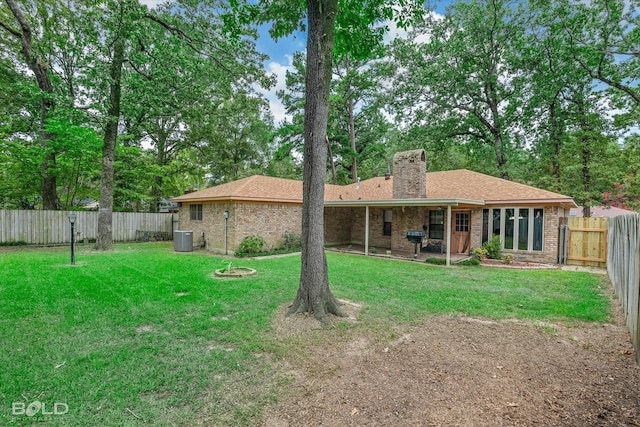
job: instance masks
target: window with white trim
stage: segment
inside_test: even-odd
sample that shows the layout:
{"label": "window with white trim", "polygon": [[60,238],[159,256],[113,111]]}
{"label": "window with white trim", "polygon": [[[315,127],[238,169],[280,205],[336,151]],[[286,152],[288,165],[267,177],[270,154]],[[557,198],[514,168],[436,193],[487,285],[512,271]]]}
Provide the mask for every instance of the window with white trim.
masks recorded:
{"label": "window with white trim", "polygon": [[444,239],[444,211],[440,209],[436,210],[429,210],[429,239]]}
{"label": "window with white trim", "polygon": [[194,204],[190,205],[190,219],[193,221],[202,221],[203,217],[203,205],[201,204]]}
{"label": "window with white trim", "polygon": [[482,222],[482,231],[481,238],[483,243],[491,239],[492,235],[499,235],[501,240],[503,249],[521,251],[542,251],[544,248],[544,209],[531,207],[503,207],[505,208],[483,209]]}
{"label": "window with white trim", "polygon": [[392,210],[390,209],[386,209],[388,210],[384,210],[383,217],[383,235],[386,236],[391,236],[392,232]]}

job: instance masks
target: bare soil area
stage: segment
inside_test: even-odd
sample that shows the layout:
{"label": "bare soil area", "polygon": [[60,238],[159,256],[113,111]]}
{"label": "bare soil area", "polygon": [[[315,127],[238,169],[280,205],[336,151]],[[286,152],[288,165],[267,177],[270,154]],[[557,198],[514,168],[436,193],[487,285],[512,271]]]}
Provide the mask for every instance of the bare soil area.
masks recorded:
{"label": "bare soil area", "polygon": [[[318,332],[319,323],[310,317],[299,314],[284,320],[285,306],[274,317],[274,328],[278,336],[292,340],[292,350],[280,364],[281,373],[289,379],[288,394],[265,415],[264,425],[268,427],[297,426],[601,426],[640,426],[640,369],[636,364],[630,339],[618,310],[612,323],[571,325],[533,323],[529,321],[501,321],[454,316],[432,317],[419,324],[398,328],[381,327],[373,328],[350,327],[340,319],[334,319],[335,326]],[[359,306],[348,303],[345,307],[352,317],[346,322],[357,322]]]}

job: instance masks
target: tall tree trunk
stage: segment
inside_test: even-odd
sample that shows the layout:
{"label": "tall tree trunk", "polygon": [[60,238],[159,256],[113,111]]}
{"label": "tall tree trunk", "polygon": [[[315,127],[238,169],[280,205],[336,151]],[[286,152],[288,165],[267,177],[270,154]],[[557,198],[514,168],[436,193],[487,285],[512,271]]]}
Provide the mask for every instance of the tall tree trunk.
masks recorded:
{"label": "tall tree trunk", "polygon": [[[348,89],[346,96],[348,104],[348,121],[349,133],[350,145],[352,150],[354,154],[352,158],[351,173],[353,182],[357,182],[358,176],[358,172],[356,152],[355,130],[354,101],[352,95],[351,87],[349,84]],[[350,67],[350,63],[347,55],[346,62],[346,75],[349,76]]]}
{"label": "tall tree trunk", "polygon": [[50,77],[48,64],[34,53],[32,43],[32,29],[14,0],[5,0],[14,17],[20,26],[20,32],[4,27],[8,32],[20,40],[22,53],[29,68],[34,74],[39,88],[42,92],[39,137],[41,145],[45,151],[45,155],[41,164],[42,182],[41,192],[43,201],[43,208],[47,210],[55,210],[59,208],[56,178],[49,169],[55,165],[55,154],[51,143],[55,135],[45,131],[46,122],[50,111],[54,106],[52,99],[53,89]]}
{"label": "tall tree trunk", "polygon": [[502,179],[510,180],[510,178],[506,166],[507,160],[504,154],[504,142],[501,123],[502,119],[499,110],[499,103],[493,86],[490,86],[489,92],[491,95],[489,99],[491,114],[491,118],[492,122],[487,124],[491,133],[492,133],[494,139],[493,144],[497,162],[497,167]]}
{"label": "tall tree trunk", "polygon": [[[156,165],[159,166],[160,170],[163,170],[167,163],[166,158],[167,158],[166,154],[167,148],[166,144],[167,140],[165,132],[163,131],[162,122],[158,121],[158,133],[156,143],[157,154],[156,159]],[[164,180],[164,176],[160,174],[155,176],[152,182],[151,194],[152,200],[150,207],[150,212],[158,212],[159,210],[160,201],[162,194],[162,188]]]}
{"label": "tall tree trunk", "polygon": [[357,181],[358,177],[358,170],[356,152],[355,129],[354,106],[354,102],[351,98],[348,100],[349,130],[349,135],[351,148],[354,153],[352,158],[351,173],[353,181]]}
{"label": "tall tree trunk", "polygon": [[573,100],[577,106],[580,137],[581,143],[580,142],[581,170],[581,179],[583,198],[582,204],[583,208],[583,217],[591,217],[591,212],[590,208],[592,203],[590,195],[591,191],[591,173],[590,166],[592,144],[591,143],[591,125],[587,119],[588,113],[587,101],[583,92],[586,88],[582,85]]}
{"label": "tall tree trunk", "polygon": [[583,202],[583,217],[591,217],[591,209],[590,211],[591,201],[588,195],[591,190],[590,156],[591,158],[590,142],[586,136],[583,139],[581,156],[582,156],[582,188],[585,195]]}
{"label": "tall tree trunk", "polygon": [[115,151],[118,132],[118,126],[120,114],[121,84],[122,67],[124,62],[124,40],[120,35],[114,44],[114,49],[110,72],[110,88],[109,105],[105,130],[102,158],[101,192],[100,197],[100,205],[98,219],[98,230],[95,248],[101,250],[111,249],[113,239],[112,230],[114,168]]}
{"label": "tall tree trunk", "polygon": [[557,92],[556,95],[550,105],[549,112],[549,120],[551,128],[550,131],[550,136],[552,144],[551,162],[552,164],[552,176],[554,179],[554,187],[557,191],[560,187],[560,154],[561,148],[560,133],[561,135],[560,126],[560,119],[558,115],[557,109],[560,92]]}
{"label": "tall tree trunk", "polygon": [[330,164],[332,175],[332,183],[337,186],[337,180],[336,169],[332,151],[330,143],[328,137],[325,138],[326,142],[328,151],[328,157]]}
{"label": "tall tree trunk", "polygon": [[159,212],[160,206],[160,202],[162,197],[163,175],[157,175],[153,178],[152,183],[151,196],[152,200],[148,210],[151,212]]}
{"label": "tall tree trunk", "polygon": [[338,301],[329,290],[327,262],[324,247],[324,187],[326,175],[327,146],[325,141],[328,116],[328,102],[331,78],[331,71],[338,0],[307,0],[308,31],[307,48],[306,92],[304,127],[304,154],[302,228],[302,259],[300,283],[296,298],[286,315],[298,312],[312,312],[319,321],[326,322],[328,313],[344,316]]}
{"label": "tall tree trunk", "polygon": [[51,145],[54,135],[44,130],[44,125],[46,121],[47,112],[52,108],[53,105],[45,106],[43,101],[41,117],[40,141],[42,146],[46,153],[40,166],[42,177],[42,184],[41,191],[43,202],[43,209],[48,210],[56,210],[60,208],[60,205],[57,193],[57,179],[50,169],[55,166],[56,160],[56,154]]}

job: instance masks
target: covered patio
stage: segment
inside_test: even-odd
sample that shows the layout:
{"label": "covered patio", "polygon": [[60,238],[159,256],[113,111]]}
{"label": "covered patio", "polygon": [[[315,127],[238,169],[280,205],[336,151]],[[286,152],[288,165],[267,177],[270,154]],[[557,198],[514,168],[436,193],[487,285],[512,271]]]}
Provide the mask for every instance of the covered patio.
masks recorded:
{"label": "covered patio", "polygon": [[[421,252],[418,249],[417,257],[414,259],[414,250],[409,251],[404,249],[396,250],[391,250],[388,248],[384,248],[371,246],[367,252],[364,246],[355,244],[356,245],[342,245],[332,246],[325,248],[329,251],[362,255],[373,256],[383,258],[399,259],[423,262],[427,259],[434,258],[447,259],[447,253]],[[454,264],[460,261],[470,258],[470,256],[465,254],[459,254],[455,253],[449,255],[450,263]],[[375,247],[375,253],[370,251]]]}
{"label": "covered patio", "polygon": [[[442,240],[445,249],[441,252],[418,252],[417,258],[422,260],[432,257],[445,257],[447,266],[451,265],[453,255],[456,260],[466,258],[468,255],[452,252],[450,243],[452,239],[452,208],[473,207],[483,206],[485,202],[481,200],[461,199],[457,198],[443,199],[411,198],[407,199],[373,200],[339,200],[325,201],[325,208],[337,208],[364,209],[364,224],[362,236],[352,236],[348,245],[335,245],[342,248],[347,247],[355,248],[362,247],[358,252],[367,256],[372,255],[387,256],[387,250],[390,250],[390,255],[414,259],[414,244],[407,241],[406,234],[409,230],[419,230],[423,221],[418,221],[411,216],[419,209],[446,209],[446,215],[443,227],[444,235]],[[371,209],[391,209],[394,215],[392,236],[388,245],[375,246],[375,254],[372,254],[370,243],[370,227]]]}

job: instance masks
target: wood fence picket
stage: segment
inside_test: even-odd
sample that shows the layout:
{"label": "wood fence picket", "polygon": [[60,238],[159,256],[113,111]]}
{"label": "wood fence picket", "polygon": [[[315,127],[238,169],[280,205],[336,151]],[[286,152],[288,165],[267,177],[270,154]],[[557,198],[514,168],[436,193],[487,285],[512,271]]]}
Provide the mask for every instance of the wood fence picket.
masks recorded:
{"label": "wood fence picket", "polygon": [[637,363],[640,364],[640,243],[640,214],[632,214],[613,217],[609,222],[607,269],[615,292],[620,301],[635,350]]}
{"label": "wood fence picket", "polygon": [[[19,242],[24,242],[28,244],[41,245],[65,244],[70,242],[70,224],[68,220],[69,211],[25,210],[0,210],[0,243]],[[157,233],[164,233],[172,239],[173,232],[174,214],[177,219],[177,214],[163,213],[143,213],[113,212],[113,241],[136,241],[136,232],[141,231]],[[98,211],[76,211],[77,217],[74,228],[77,240],[97,238]]]}

